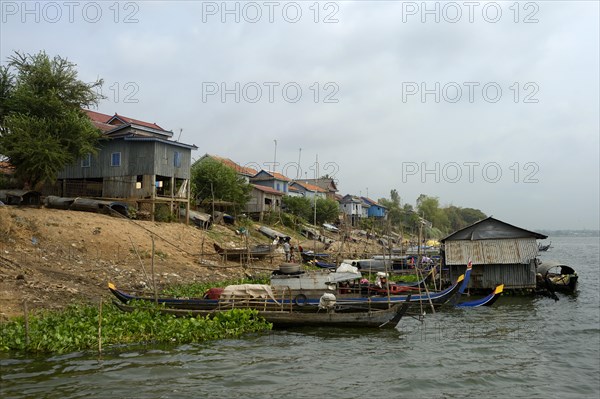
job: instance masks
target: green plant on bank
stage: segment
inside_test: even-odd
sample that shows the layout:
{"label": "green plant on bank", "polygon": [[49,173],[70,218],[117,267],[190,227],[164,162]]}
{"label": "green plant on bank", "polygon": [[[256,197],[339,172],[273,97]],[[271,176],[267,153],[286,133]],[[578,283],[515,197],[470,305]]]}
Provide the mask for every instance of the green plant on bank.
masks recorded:
{"label": "green plant on bank", "polygon": [[173,222],[177,220],[176,216],[172,213],[169,206],[165,204],[157,204],[155,210],[154,215],[155,221],[160,222]]}
{"label": "green plant on bank", "polygon": [[202,297],[206,291],[210,288],[225,287],[229,285],[244,284],[270,284],[270,275],[261,275],[251,278],[244,278],[236,280],[228,280],[217,282],[208,282],[184,284],[177,284],[163,289],[161,295],[162,295],[180,298]]}
{"label": "green plant on bank", "polygon": [[[160,313],[157,308],[151,309],[149,304],[141,303],[133,313],[124,313],[111,304],[102,307],[102,346],[142,343],[173,343],[177,344],[199,342],[210,340],[239,337],[244,334],[264,331],[271,329],[272,325],[259,317],[257,311],[246,309],[235,309],[217,314],[212,318],[197,316],[177,317]],[[70,307],[62,311],[49,311],[29,316],[28,343],[24,317],[19,317],[8,322],[3,322],[0,335],[0,352],[17,351],[39,353],[61,353],[85,350],[96,350],[98,346],[99,306],[80,305]]]}

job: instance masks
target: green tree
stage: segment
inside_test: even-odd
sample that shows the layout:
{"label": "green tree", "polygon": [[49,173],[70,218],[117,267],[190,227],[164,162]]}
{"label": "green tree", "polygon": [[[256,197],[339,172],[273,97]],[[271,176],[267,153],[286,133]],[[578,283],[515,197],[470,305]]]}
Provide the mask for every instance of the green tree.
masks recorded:
{"label": "green tree", "polygon": [[434,227],[443,232],[447,231],[450,226],[449,220],[446,214],[439,206],[439,199],[436,197],[430,197],[426,195],[421,194],[417,200],[418,212],[424,219],[432,223],[433,227]]}
{"label": "green tree", "polygon": [[387,216],[391,226],[398,228],[400,228],[402,224],[402,210],[400,204],[401,199],[396,189],[392,189],[390,193],[390,199],[380,198],[377,202],[387,208]]}
{"label": "green tree", "polygon": [[339,216],[339,206],[337,202],[333,200],[329,199],[317,198],[316,203],[316,215],[317,223],[319,224],[337,221]]}
{"label": "green tree", "polygon": [[214,194],[214,199],[222,201],[232,202],[236,213],[241,212],[250,198],[251,186],[245,182],[243,178],[239,177],[234,170],[218,161],[209,158],[205,158],[194,163],[191,168],[191,189],[195,198],[201,202],[206,200],[211,202]]}
{"label": "green tree", "polygon": [[88,84],[79,80],[77,76],[76,65],[58,56],[51,59],[44,51],[34,55],[17,53],[9,57],[7,66],[0,68],[0,154],[4,155],[15,168],[15,175],[33,188],[41,183],[53,181],[58,173],[65,167],[88,153],[96,153],[101,133],[96,129],[82,109],[97,105],[102,96],[95,90],[102,85],[102,79]]}
{"label": "green tree", "polygon": [[304,197],[292,196],[284,196],[282,200],[286,212],[290,213],[307,221],[312,221],[313,219],[312,215],[313,213],[312,203],[309,198]]}

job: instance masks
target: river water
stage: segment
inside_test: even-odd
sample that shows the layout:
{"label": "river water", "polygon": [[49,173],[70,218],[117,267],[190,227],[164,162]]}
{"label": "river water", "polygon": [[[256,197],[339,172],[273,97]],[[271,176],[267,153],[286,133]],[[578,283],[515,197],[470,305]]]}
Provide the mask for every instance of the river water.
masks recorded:
{"label": "river water", "polygon": [[339,330],[307,328],[274,331],[241,339],[171,347],[126,347],[109,349],[99,359],[97,354],[79,353],[41,358],[28,358],[0,354],[0,398],[320,398],[418,397],[427,398],[549,398],[598,398],[600,391],[600,364],[599,237],[551,237],[553,247],[541,257],[560,260],[575,268],[581,277],[577,296],[561,296],[558,302],[548,298],[502,297],[490,308],[455,309],[426,316],[424,324],[412,318],[404,318],[395,330]]}

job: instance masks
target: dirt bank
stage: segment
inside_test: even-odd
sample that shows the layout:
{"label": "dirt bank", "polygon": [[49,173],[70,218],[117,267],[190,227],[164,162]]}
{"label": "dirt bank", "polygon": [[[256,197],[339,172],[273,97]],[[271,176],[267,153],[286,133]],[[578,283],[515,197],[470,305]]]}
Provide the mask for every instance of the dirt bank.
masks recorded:
{"label": "dirt bank", "polygon": [[[252,264],[249,268],[232,262],[225,264],[213,250],[213,243],[231,247],[244,245],[245,239],[230,228],[215,225],[209,232],[179,223],[161,223],[146,221],[132,221],[94,213],[59,210],[0,206],[0,320],[22,314],[24,301],[29,309],[60,308],[74,302],[97,302],[101,299],[112,300],[106,286],[110,280],[123,289],[140,289],[151,286],[150,270],[153,236],[155,243],[155,275],[159,289],[175,283],[204,282],[243,277],[247,273],[255,274],[276,268],[283,259],[283,254],[277,254],[274,259]],[[368,243],[358,242],[343,247],[358,254],[369,249]],[[252,229],[249,242],[267,244],[269,240]],[[136,250],[145,266],[141,266]],[[302,237],[295,236],[296,244]]]}

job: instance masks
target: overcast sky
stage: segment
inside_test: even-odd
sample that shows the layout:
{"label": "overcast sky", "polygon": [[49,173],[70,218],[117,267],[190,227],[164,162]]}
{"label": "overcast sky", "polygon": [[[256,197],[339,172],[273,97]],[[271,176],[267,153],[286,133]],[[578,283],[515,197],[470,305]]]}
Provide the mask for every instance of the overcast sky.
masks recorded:
{"label": "overcast sky", "polygon": [[0,53],[3,64],[14,49],[32,54],[44,49],[50,56],[61,55],[77,64],[81,80],[104,79],[104,100],[96,111],[119,114],[160,124],[182,142],[198,145],[194,159],[208,152],[269,170],[276,159],[278,170],[295,179],[300,158],[301,177],[314,177],[317,156],[320,173],[336,177],[341,194],[363,194],[375,199],[389,196],[390,189],[397,189],[405,203],[413,204],[420,193],[439,197],[441,204],[478,208],[487,214],[528,229],[599,229],[599,200],[599,7],[597,1],[561,2],[423,2],[377,1],[275,1],[243,2],[155,1],[39,2],[1,1]]}

